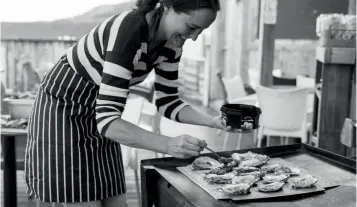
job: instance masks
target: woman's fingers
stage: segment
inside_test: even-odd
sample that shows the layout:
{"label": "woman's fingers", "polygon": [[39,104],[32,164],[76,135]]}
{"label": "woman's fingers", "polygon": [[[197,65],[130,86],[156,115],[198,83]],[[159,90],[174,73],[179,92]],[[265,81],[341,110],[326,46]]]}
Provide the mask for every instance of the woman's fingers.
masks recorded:
{"label": "woman's fingers", "polygon": [[195,156],[199,156],[200,154],[200,152],[199,151],[195,151],[187,149],[183,148],[185,149],[182,149],[182,153],[185,155]]}
{"label": "woman's fingers", "polygon": [[201,147],[197,145],[194,145],[188,142],[184,142],[183,147],[189,150],[200,152],[201,151]]}
{"label": "woman's fingers", "polygon": [[197,138],[187,135],[185,136],[185,140],[189,143],[193,145],[198,146],[204,147],[208,145],[207,144],[204,140],[201,140]]}

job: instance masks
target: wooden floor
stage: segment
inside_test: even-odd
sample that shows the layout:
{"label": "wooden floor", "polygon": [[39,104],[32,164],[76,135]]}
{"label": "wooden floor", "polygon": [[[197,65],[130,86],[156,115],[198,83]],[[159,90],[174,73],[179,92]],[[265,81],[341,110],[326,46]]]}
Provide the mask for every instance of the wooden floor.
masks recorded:
{"label": "wooden floor", "polygon": [[[36,199],[29,199],[28,195],[26,193],[26,188],[24,182],[23,175],[23,171],[17,171],[17,189],[18,207],[62,207],[62,205],[60,204],[47,204],[38,202]],[[126,169],[125,176],[126,174],[127,195],[127,199],[129,207],[139,207],[139,205],[136,187],[134,172],[132,169]],[[149,159],[154,157],[154,154],[151,152],[143,150],[139,150],[139,158],[142,159]],[[0,174],[1,178],[1,187],[0,206],[3,206],[3,185],[2,187],[3,179],[3,172],[2,170]],[[139,182],[140,180],[140,173],[139,175]]]}

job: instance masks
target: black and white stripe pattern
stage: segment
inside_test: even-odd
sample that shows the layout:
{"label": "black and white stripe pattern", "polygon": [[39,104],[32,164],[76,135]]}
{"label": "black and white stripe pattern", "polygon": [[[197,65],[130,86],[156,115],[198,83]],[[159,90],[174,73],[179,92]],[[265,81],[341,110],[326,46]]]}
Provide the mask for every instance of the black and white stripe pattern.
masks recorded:
{"label": "black and white stripe pattern", "polygon": [[32,110],[29,122],[29,133],[26,151],[25,168],[25,180],[28,188],[27,193],[36,197],[45,202],[84,202],[98,200],[125,193],[125,180],[122,162],[120,144],[103,137],[98,133],[95,118],[95,104],[98,94],[98,86],[82,78],[70,68],[64,57],[45,77],[42,83]]}
{"label": "black and white stripe pattern", "polygon": [[99,93],[96,108],[96,119],[98,123],[98,130],[100,134],[104,136],[107,129],[111,122],[120,117],[124,109],[130,86],[140,83],[145,79],[154,67],[157,78],[156,85],[158,89],[157,94],[158,99],[156,103],[161,114],[168,118],[173,119],[178,121],[177,114],[186,104],[179,99],[177,87],[178,71],[178,66],[182,52],[181,48],[176,48],[168,43],[157,49],[156,54],[149,57],[147,42],[149,31],[148,25],[144,15],[136,10],[132,10],[112,17],[106,20],[91,31],[79,40],[78,44],[68,50],[67,55],[70,66],[80,75],[85,79],[90,81],[99,86]]}

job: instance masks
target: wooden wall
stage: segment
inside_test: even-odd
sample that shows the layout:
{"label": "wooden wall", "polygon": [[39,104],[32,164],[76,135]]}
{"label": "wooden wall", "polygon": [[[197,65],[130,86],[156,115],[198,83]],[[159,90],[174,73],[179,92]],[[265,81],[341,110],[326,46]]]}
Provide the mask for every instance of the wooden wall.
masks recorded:
{"label": "wooden wall", "polygon": [[1,40],[1,64],[0,68],[4,70],[2,74],[2,81],[4,81],[6,88],[10,88],[16,91],[21,91],[27,88],[22,83],[23,79],[22,74],[24,74],[24,64],[29,63],[31,68],[41,73],[50,69],[51,66],[56,63],[69,47],[73,45],[75,41],[42,40],[29,40],[15,39],[13,40]]}

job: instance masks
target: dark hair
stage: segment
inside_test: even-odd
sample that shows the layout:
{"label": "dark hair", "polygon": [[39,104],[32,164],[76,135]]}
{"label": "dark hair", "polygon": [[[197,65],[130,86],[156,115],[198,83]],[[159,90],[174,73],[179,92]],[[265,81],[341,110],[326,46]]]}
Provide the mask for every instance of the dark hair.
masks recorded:
{"label": "dark hair", "polygon": [[156,9],[156,10],[152,18],[152,22],[150,26],[150,31],[149,40],[151,41],[154,37],[158,28],[162,15],[164,11],[164,7],[172,8],[175,12],[180,13],[188,13],[195,10],[202,9],[210,9],[216,12],[220,10],[220,4],[219,0],[137,0],[136,5],[137,9],[141,12],[145,14],[155,9],[158,3],[160,3],[160,7]]}

